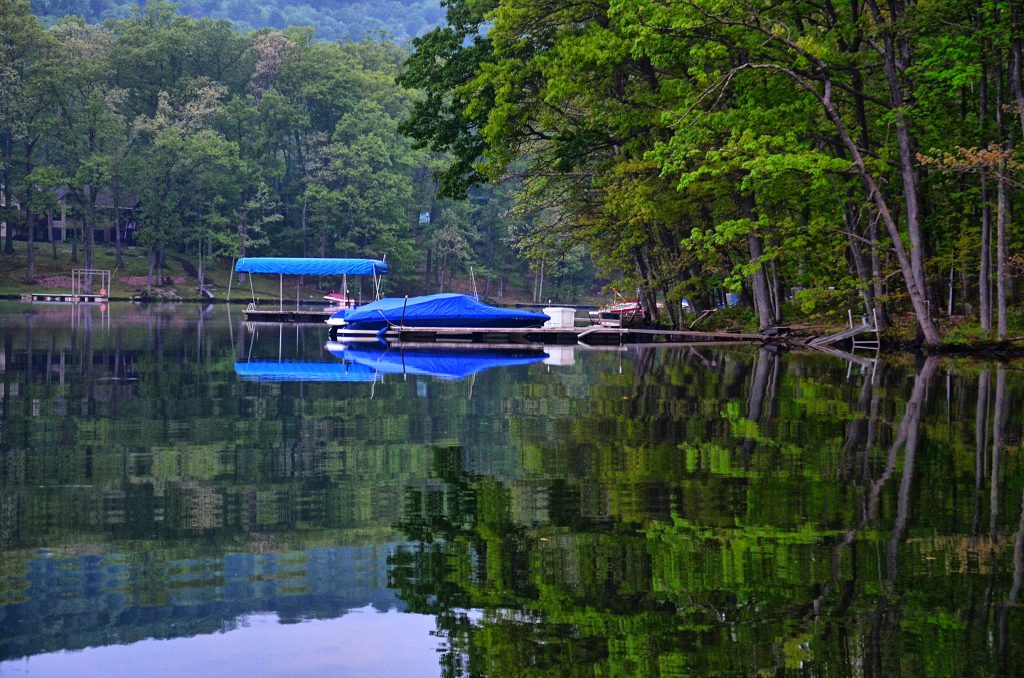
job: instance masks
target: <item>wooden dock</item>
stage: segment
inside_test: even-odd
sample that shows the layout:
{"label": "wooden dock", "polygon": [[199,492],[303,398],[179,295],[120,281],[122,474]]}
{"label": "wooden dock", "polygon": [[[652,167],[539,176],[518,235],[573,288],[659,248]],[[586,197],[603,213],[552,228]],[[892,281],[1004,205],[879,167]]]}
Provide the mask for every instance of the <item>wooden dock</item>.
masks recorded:
{"label": "wooden dock", "polygon": [[341,331],[337,328],[331,328],[331,339],[348,342],[359,341],[377,341],[425,344],[477,344],[502,346],[532,344],[561,345],[616,345],[646,343],[739,342],[772,342],[780,339],[761,334],[718,332],[701,332],[689,330],[663,330],[622,328],[593,325],[573,328],[482,328],[412,327],[392,326],[383,330]]}
{"label": "wooden dock", "polygon": [[32,302],[78,303],[105,303],[109,302],[109,296],[105,294],[79,293],[32,293],[28,295],[22,295],[22,300]]}
{"label": "wooden dock", "polygon": [[250,309],[245,310],[244,315],[246,320],[250,322],[260,322],[302,324],[322,324],[335,311],[331,310],[310,308],[306,309]]}

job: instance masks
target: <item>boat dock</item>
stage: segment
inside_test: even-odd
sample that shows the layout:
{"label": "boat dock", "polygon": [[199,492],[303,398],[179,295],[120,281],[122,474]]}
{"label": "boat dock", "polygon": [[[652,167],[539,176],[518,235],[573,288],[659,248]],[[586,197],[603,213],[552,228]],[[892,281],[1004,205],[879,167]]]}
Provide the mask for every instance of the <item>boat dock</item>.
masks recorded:
{"label": "boat dock", "polygon": [[105,303],[109,301],[109,297],[107,294],[75,293],[32,293],[27,295],[22,295],[22,301],[40,302],[81,303]]}
{"label": "boat dock", "polygon": [[[102,269],[72,269],[71,276],[71,292],[40,292],[22,295],[20,300],[28,302],[88,303],[109,303],[109,293],[112,279],[110,270]],[[97,293],[91,292],[94,282],[99,289]]]}
{"label": "boat dock", "polygon": [[758,334],[725,332],[704,332],[683,330],[639,329],[590,325],[568,328],[478,328],[426,327],[413,327],[391,326],[382,330],[342,331],[332,327],[331,334],[332,339],[349,342],[358,341],[379,341],[408,343],[514,345],[534,344],[589,345],[616,345],[642,343],[656,343],[727,342],[778,341],[779,337]]}
{"label": "boat dock", "polygon": [[263,308],[258,308],[252,304],[245,310],[244,315],[247,321],[258,322],[300,324],[323,324],[336,309],[330,309],[326,306],[318,308],[310,308],[288,309],[267,307]]}

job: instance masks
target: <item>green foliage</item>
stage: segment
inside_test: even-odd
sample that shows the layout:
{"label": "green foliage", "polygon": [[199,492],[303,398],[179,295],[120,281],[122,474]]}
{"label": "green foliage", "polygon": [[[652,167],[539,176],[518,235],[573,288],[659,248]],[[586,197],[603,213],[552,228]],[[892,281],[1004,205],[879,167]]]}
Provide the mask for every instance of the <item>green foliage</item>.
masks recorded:
{"label": "green foliage", "polygon": [[[1000,18],[1012,13],[1004,0],[979,13],[960,3],[940,3],[891,14],[867,4],[836,8],[798,2],[754,7],[707,0],[690,4],[618,0],[587,4],[497,0],[480,5],[458,2],[449,5],[449,24],[416,40],[403,79],[428,93],[402,129],[419,143],[452,154],[442,176],[442,190],[460,196],[477,183],[519,176],[519,209],[537,216],[520,233],[526,248],[553,241],[583,244],[601,272],[623,287],[638,287],[673,310],[686,297],[697,308],[711,307],[724,289],[748,291],[763,326],[769,305],[777,322],[789,290],[803,289],[804,314],[819,312],[821,303],[898,305],[911,300],[919,323],[928,324],[939,303],[925,299],[914,277],[931,275],[926,286],[936,290],[950,264],[966,278],[976,273],[979,202],[975,180],[963,180],[976,166],[930,173],[914,148],[969,149],[991,135],[996,116],[1004,121],[998,131],[1010,146],[1020,131],[992,101],[993,86],[1009,98],[1005,64],[1020,40]],[[979,77],[986,82],[988,99],[975,101]],[[860,290],[865,300],[853,300],[848,290]]]}
{"label": "green foliage", "polygon": [[[387,257],[392,266],[389,293],[422,291],[422,286],[451,286],[471,272],[482,280],[486,292],[500,296],[526,284],[519,279],[530,271],[507,241],[513,220],[501,191],[486,191],[464,206],[439,201],[434,173],[443,160],[439,153],[413,148],[398,126],[422,100],[421,93],[397,81],[407,50],[385,39],[324,43],[302,28],[239,33],[227,21],[182,17],[171,3],[152,2],[96,26],[70,17],[45,30],[26,4],[11,0],[4,30],[14,37],[0,63],[17,78],[4,78],[0,100],[0,185],[10,192],[11,223],[25,223],[24,208],[43,210],[57,205],[39,193],[59,189],[90,267],[97,230],[109,227],[118,209],[130,209],[139,226],[134,236],[149,252],[157,279],[171,253],[187,253],[199,261],[200,277],[208,258],[250,255]],[[53,5],[54,11],[72,11],[72,5]]]}

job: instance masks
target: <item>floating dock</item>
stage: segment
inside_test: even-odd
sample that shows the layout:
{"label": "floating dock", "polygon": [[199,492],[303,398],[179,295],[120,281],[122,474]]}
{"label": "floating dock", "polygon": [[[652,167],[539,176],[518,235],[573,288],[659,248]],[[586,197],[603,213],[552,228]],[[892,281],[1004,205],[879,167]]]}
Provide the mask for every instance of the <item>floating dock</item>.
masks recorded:
{"label": "floating dock", "polygon": [[556,344],[615,345],[639,343],[658,343],[669,342],[684,343],[713,341],[718,342],[766,342],[778,341],[779,337],[758,334],[721,332],[702,332],[687,330],[664,330],[623,328],[591,325],[571,328],[464,328],[438,327],[411,327],[393,326],[380,330],[348,331],[332,328],[330,335],[332,339],[349,342],[358,341],[377,341],[409,343],[522,345],[527,344]]}
{"label": "floating dock", "polygon": [[105,294],[63,293],[34,293],[27,295],[22,295],[22,301],[39,302],[82,303],[105,303],[109,302],[109,296]]}
{"label": "floating dock", "polygon": [[325,307],[321,308],[294,309],[248,308],[244,313],[246,321],[253,322],[287,323],[294,324],[323,324],[336,309],[329,310]]}

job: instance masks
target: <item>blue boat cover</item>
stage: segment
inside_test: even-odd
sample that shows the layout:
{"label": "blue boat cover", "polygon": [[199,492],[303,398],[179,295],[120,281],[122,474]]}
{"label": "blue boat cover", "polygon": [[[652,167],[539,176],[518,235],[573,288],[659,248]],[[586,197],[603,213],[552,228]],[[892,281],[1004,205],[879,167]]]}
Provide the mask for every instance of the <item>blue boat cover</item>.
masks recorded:
{"label": "blue boat cover", "polygon": [[490,368],[532,364],[543,360],[548,356],[541,350],[464,349],[460,350],[383,348],[370,345],[361,345],[330,352],[355,366],[363,366],[381,374],[406,374],[430,376],[450,380],[458,380]]}
{"label": "blue boat cover", "polygon": [[344,319],[354,329],[378,329],[388,325],[399,325],[427,327],[540,327],[550,318],[545,314],[527,310],[497,308],[483,303],[467,295],[452,293],[443,293],[409,298],[385,298],[346,312]]}
{"label": "blue boat cover", "polygon": [[351,363],[282,362],[256,361],[254,362],[236,362],[234,366],[236,374],[244,381],[273,382],[368,382],[376,380],[376,372],[363,364]]}
{"label": "blue boat cover", "polygon": [[358,275],[380,275],[388,273],[388,264],[382,260],[364,259],[324,258],[248,257],[239,259],[234,267],[237,272],[244,272],[264,274],[317,275],[339,275],[343,274]]}

